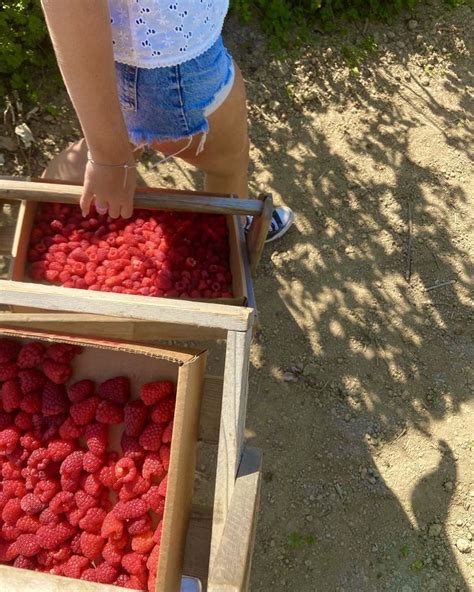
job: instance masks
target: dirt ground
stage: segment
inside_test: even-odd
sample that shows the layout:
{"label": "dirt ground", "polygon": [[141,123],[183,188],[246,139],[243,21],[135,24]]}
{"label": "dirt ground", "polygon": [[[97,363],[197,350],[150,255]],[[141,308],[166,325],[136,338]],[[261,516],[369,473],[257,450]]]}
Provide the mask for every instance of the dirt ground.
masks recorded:
{"label": "dirt ground", "polygon": [[[277,203],[291,206],[296,214],[296,225],[282,240],[267,246],[255,287],[262,328],[253,347],[247,427],[249,442],[264,451],[264,476],[251,583],[253,592],[448,592],[474,590],[474,411],[472,274],[473,120],[473,8],[466,6],[451,11],[443,2],[429,1],[412,14],[401,15],[391,26],[362,23],[341,36],[315,31],[314,45],[275,56],[267,49],[259,32],[229,19],[225,39],[243,71],[248,90],[252,145],[251,189],[271,191]],[[28,121],[36,141],[30,152],[0,143],[4,174],[37,173],[56,151],[79,133],[64,96],[58,97],[59,116],[32,113]],[[180,161],[153,169],[158,157],[147,153],[139,170],[146,183],[187,188],[200,183],[197,175]],[[405,280],[409,206],[413,227],[411,279]]]}

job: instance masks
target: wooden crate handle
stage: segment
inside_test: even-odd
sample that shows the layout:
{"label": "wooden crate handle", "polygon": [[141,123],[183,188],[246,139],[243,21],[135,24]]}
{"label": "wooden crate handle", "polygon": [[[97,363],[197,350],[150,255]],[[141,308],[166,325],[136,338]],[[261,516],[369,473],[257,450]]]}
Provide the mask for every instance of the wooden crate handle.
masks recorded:
{"label": "wooden crate handle", "polygon": [[262,193],[258,196],[262,204],[262,211],[260,215],[253,218],[250,228],[247,235],[247,247],[249,255],[251,275],[254,279],[257,269],[261,257],[271,221],[273,210],[273,199],[271,194],[267,193]]}

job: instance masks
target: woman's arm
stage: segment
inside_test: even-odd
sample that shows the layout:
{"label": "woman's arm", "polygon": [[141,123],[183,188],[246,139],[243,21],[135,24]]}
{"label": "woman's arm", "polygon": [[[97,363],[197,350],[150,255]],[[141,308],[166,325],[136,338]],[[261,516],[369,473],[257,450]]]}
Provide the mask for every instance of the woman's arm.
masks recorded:
{"label": "woman's arm", "polygon": [[[42,5],[60,69],[73,104],[81,124],[88,147],[94,162],[112,165],[128,163],[135,164],[120,106],[116,84],[109,13],[107,0],[42,0]],[[128,169],[127,182],[124,188],[125,169],[104,167],[88,163],[85,174],[84,191],[81,201],[82,213],[87,213],[94,196],[100,208],[108,207],[111,216],[116,217],[121,214],[128,218],[132,212],[135,183],[135,170]]]}

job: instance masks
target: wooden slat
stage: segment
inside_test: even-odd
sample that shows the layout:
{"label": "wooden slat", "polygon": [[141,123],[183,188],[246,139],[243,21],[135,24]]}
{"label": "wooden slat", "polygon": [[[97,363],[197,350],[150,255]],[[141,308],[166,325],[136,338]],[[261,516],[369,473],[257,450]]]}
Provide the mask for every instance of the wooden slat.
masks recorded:
{"label": "wooden slat", "polygon": [[208,592],[247,592],[249,581],[256,526],[256,518],[259,502],[260,492],[262,455],[260,450],[253,448],[245,448],[233,492],[232,498],[220,543],[210,573],[208,583]]}
{"label": "wooden slat", "polygon": [[[134,207],[178,211],[189,211],[205,213],[246,215],[259,215],[263,209],[263,203],[258,200],[245,200],[236,198],[179,193],[171,194],[165,190],[157,190],[150,188],[146,190],[139,187],[136,191],[134,201]],[[55,183],[47,183],[4,180],[0,180],[0,197],[7,199],[13,199],[39,202],[77,204],[82,193],[82,187],[68,184],[62,185]]]}
{"label": "wooden slat", "polygon": [[246,331],[253,323],[253,310],[248,308],[170,299],[99,292],[28,283],[0,280],[0,304],[6,304],[31,307],[40,309],[45,308],[62,311],[103,314],[108,316],[137,319],[224,329],[235,331]]}
{"label": "wooden slat", "polygon": [[273,200],[271,194],[262,194],[262,203],[263,207],[261,215],[254,217],[248,233],[247,242],[248,249],[250,260],[251,271],[252,277],[255,277],[257,268],[261,257],[267,236],[273,211]]}
{"label": "wooden slat", "polygon": [[207,591],[207,584],[209,569],[209,554],[211,538],[212,524],[212,507],[202,506],[193,506],[192,512],[187,535],[184,564],[183,569],[185,574],[198,578],[203,585],[203,592]]}
{"label": "wooden slat", "polygon": [[220,423],[221,410],[222,406],[223,388],[223,381],[222,377],[214,376],[206,376],[204,383],[204,390],[201,408],[201,412],[200,416],[201,420],[199,435],[199,440],[209,443],[218,443],[219,439]]}
{"label": "wooden slat", "polygon": [[19,569],[4,565],[0,565],[0,590],[3,592],[95,592],[117,592],[118,588],[115,586],[103,584],[98,584],[87,581],[70,578],[32,571],[27,569]]}
{"label": "wooden slat", "polygon": [[248,371],[251,339],[252,333],[251,329],[244,333],[229,331],[227,338],[224,377],[224,381],[219,441],[219,445],[214,506],[213,528],[210,565],[212,567],[224,526],[227,512],[231,499],[238,467],[240,463],[243,443],[248,385]]}
{"label": "wooden slat", "polygon": [[15,226],[4,226],[0,227],[0,255],[10,255],[12,249],[13,239],[15,232]]}
{"label": "wooden slat", "polygon": [[211,327],[198,327],[191,325],[133,320],[97,315],[70,313],[16,313],[0,312],[0,326],[34,329],[53,332],[60,332],[66,330],[73,334],[121,339],[125,340],[140,341],[179,340],[193,341],[220,340],[225,339],[227,332],[223,329],[218,329]]}

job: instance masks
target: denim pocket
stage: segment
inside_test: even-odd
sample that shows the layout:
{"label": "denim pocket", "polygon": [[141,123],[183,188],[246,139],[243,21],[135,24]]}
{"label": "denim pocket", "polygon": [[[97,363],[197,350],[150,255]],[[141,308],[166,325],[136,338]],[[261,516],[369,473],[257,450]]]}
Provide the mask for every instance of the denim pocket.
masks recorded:
{"label": "denim pocket", "polygon": [[137,90],[138,68],[134,66],[118,63],[115,64],[119,100],[123,111],[132,112],[137,112]]}

